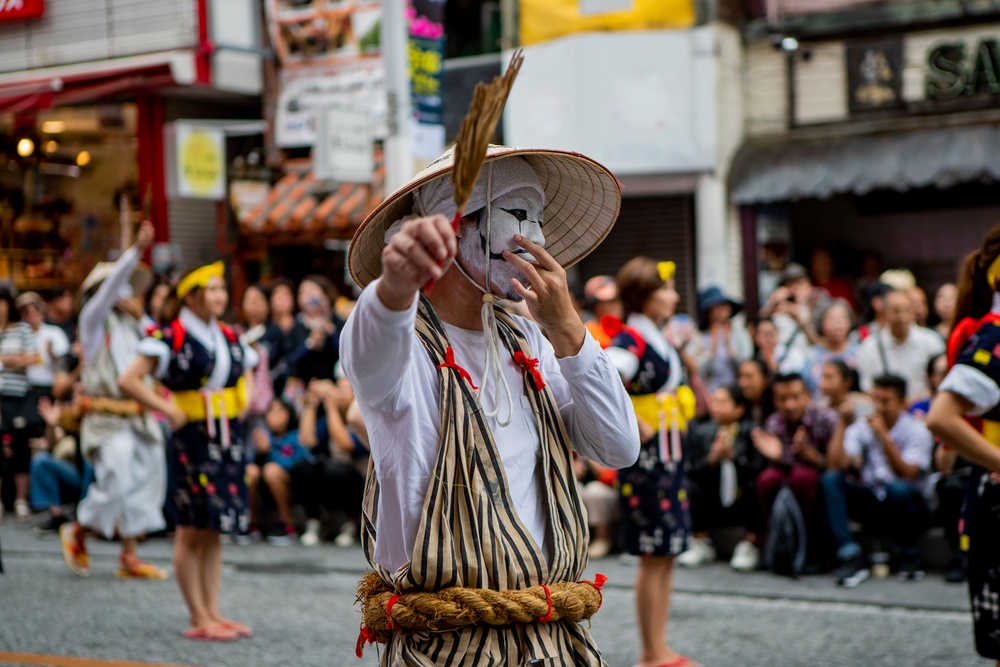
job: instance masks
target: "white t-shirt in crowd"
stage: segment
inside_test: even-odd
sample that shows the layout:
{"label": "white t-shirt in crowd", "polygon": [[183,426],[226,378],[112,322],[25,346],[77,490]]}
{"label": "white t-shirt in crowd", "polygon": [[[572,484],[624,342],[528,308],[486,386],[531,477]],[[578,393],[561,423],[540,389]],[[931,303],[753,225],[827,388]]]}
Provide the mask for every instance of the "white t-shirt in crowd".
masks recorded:
{"label": "white t-shirt in crowd", "polygon": [[[860,346],[857,358],[857,365],[862,390],[866,392],[871,390],[875,378],[888,373],[900,376],[906,380],[908,401],[912,401],[928,395],[930,391],[927,372],[927,366],[930,359],[945,352],[945,346],[940,336],[928,329],[911,324],[909,333],[905,341],[901,343],[892,334],[888,326],[867,337]],[[881,340],[885,358],[884,363],[879,346]]]}
{"label": "white t-shirt in crowd", "polygon": [[41,357],[41,363],[28,367],[26,371],[28,382],[32,387],[51,388],[54,382],[55,364],[58,359],[70,352],[70,341],[61,327],[43,323],[35,333],[37,349]]}

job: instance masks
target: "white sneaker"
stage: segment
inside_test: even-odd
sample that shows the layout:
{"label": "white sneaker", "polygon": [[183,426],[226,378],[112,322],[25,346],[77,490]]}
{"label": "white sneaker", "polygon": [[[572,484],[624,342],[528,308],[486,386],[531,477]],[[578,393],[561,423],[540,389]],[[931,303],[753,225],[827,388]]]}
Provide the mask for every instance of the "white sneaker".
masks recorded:
{"label": "white sneaker", "polygon": [[590,545],[588,550],[589,558],[594,559],[598,559],[603,558],[609,554],[611,550],[611,544],[608,540],[602,539],[595,539]]}
{"label": "white sneaker", "polygon": [[32,515],[30,507],[26,500],[15,500],[15,513],[18,521],[23,522],[28,521]]}
{"label": "white sneaker", "polygon": [[357,524],[352,521],[345,521],[342,525],[339,533],[334,541],[335,545],[339,547],[349,547],[354,546],[357,542],[355,535],[357,531]]}
{"label": "white sneaker", "polygon": [[705,540],[697,538],[691,538],[688,549],[676,558],[678,565],[689,568],[693,568],[708,564],[715,561],[717,556],[716,551],[713,545]]}
{"label": "white sneaker", "polygon": [[317,519],[307,519],[305,532],[300,536],[300,542],[303,546],[310,547],[314,547],[319,545],[320,541],[319,535],[321,527],[321,522]]}
{"label": "white sneaker", "polygon": [[733,570],[744,572],[751,572],[756,570],[760,562],[760,552],[758,547],[752,543],[746,540],[742,540],[737,545],[730,561],[730,565]]}

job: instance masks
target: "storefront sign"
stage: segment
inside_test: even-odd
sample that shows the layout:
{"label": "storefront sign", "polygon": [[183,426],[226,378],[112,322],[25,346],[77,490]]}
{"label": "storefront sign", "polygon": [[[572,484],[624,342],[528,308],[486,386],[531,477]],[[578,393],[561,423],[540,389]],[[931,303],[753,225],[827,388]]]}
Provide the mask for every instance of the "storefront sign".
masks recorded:
{"label": "storefront sign", "polygon": [[319,139],[313,150],[313,170],[317,179],[330,179],[340,182],[370,183],[373,179],[375,167],[374,160],[374,151],[369,112],[365,108],[356,109],[332,107],[319,110],[317,114]]}
{"label": "storefront sign", "polygon": [[372,129],[374,138],[384,138],[387,132],[386,121],[387,108],[384,67],[380,59],[370,59],[363,61],[303,70],[283,71],[281,77],[281,91],[278,101],[275,126],[275,143],[280,147],[298,147],[313,146],[317,140],[316,127],[316,110],[323,107],[367,108],[371,116]]}
{"label": "storefront sign", "polygon": [[895,108],[901,107],[902,101],[902,78],[903,48],[901,40],[892,39],[848,44],[846,52],[848,73],[849,106],[852,113]]}
{"label": "storefront sign", "polygon": [[926,97],[932,101],[945,101],[963,97],[1000,94],[1000,50],[997,39],[985,38],[975,44],[957,41],[940,44],[930,50],[927,58]]}
{"label": "storefront sign", "polygon": [[365,54],[377,54],[379,49],[381,6],[376,0],[361,3],[347,2],[330,2],[326,0],[267,0],[266,7],[273,45],[283,67],[301,64],[313,66],[355,58]]}
{"label": "storefront sign", "polygon": [[417,37],[410,35],[410,74],[412,97],[412,108],[415,121],[413,148],[415,158],[434,159],[443,151],[445,135],[444,131],[442,103],[443,98],[442,81],[445,42],[443,37],[432,39]]}
{"label": "storefront sign", "polygon": [[0,0],[0,22],[37,18],[43,16],[45,8],[44,4],[44,0]]}
{"label": "storefront sign", "polygon": [[176,135],[177,192],[180,197],[221,200],[226,196],[226,166],[224,131],[177,123],[175,131]]}

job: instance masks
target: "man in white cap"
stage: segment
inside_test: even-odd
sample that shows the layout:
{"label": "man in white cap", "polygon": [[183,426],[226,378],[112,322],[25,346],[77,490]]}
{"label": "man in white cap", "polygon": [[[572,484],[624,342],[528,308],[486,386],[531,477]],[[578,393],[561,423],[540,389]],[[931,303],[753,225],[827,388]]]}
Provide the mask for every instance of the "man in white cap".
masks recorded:
{"label": "man in white cap", "polygon": [[[353,276],[365,289],[342,333],[341,359],[368,427],[373,461],[364,504],[363,544],[370,564],[394,592],[435,591],[451,586],[506,590],[580,579],[587,564],[587,518],[574,480],[573,451],[612,469],[632,464],[638,455],[639,437],[633,410],[616,371],[574,310],[564,267],[582,258],[607,235],[617,216],[621,196],[612,174],[590,159],[569,152],[524,150],[492,146],[456,236],[448,221],[455,213],[450,177],[452,155],[447,153],[389,198],[364,222],[351,247],[350,264]],[[382,665],[401,665],[552,664],[597,666],[604,664],[589,632],[576,622],[539,619],[539,623],[509,626],[469,626],[458,632],[392,631]],[[534,321],[512,316],[493,306],[494,297],[524,302]]]}
{"label": "man in white cap", "polygon": [[84,537],[88,529],[110,538],[118,535],[122,547],[116,576],[120,578],[167,579],[166,571],[139,560],[136,554],[138,538],[165,527],[162,511],[166,490],[166,466],[163,431],[150,414],[143,411],[135,401],[124,398],[118,387],[118,378],[131,363],[147,326],[137,302],[151,282],[148,270],[138,264],[154,238],[153,224],[145,221],[138,232],[135,245],[125,251],[116,263],[101,262],[97,265],[81,286],[85,301],[80,316],[79,333],[83,354],[82,383],[91,407],[84,415],[81,428],[81,445],[85,455],[93,462],[96,477],[78,508],[78,521],[60,526],[64,557],[69,568],[79,576],[89,576],[90,568]]}

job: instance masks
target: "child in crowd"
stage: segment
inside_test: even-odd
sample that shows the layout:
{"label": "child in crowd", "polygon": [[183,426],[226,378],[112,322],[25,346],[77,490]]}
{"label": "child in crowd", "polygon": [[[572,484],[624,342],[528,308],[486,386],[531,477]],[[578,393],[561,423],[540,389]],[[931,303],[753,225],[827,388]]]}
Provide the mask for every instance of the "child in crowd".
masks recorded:
{"label": "child in crowd", "polygon": [[[260,515],[260,483],[262,479],[276,505],[281,525],[267,535],[267,541],[274,546],[290,546],[297,535],[291,510],[292,492],[290,472],[297,463],[312,460],[312,455],[300,442],[298,427],[298,417],[292,404],[280,399],[272,399],[264,416],[265,428],[258,427],[253,432],[254,462],[247,465],[247,481],[250,503],[251,525],[249,538],[259,537]],[[247,538],[241,537],[237,541],[242,544]]]}

